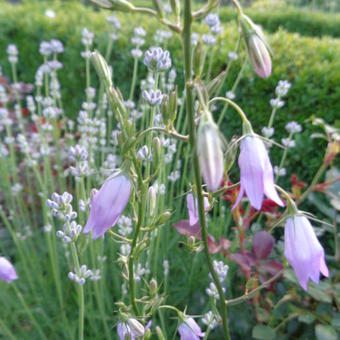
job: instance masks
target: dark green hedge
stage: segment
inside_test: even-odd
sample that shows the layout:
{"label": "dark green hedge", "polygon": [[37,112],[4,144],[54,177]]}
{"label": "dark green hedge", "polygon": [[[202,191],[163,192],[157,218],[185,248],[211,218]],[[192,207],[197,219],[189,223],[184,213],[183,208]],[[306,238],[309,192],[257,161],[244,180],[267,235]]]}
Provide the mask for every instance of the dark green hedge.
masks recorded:
{"label": "dark green hedge", "polygon": [[[295,120],[301,123],[313,115],[323,117],[328,123],[336,123],[339,127],[340,95],[340,41],[331,37],[317,38],[305,37],[280,30],[269,37],[274,52],[272,76],[265,80],[256,77],[248,67],[237,91],[237,101],[244,109],[254,123],[257,131],[268,122],[271,109],[269,103],[278,80],[287,79],[293,84],[287,100],[287,104],[278,114],[275,123],[279,138],[285,135],[284,126],[289,120]],[[20,53],[20,63],[18,67],[21,79],[27,82],[33,82],[35,72],[42,60],[38,53],[40,40],[61,39],[65,46],[65,52],[62,57],[64,68],[59,71],[65,110],[67,115],[75,117],[84,98],[85,79],[84,74],[84,62],[80,56],[81,47],[80,40],[82,27],[86,26],[96,34],[96,47],[101,51],[105,50],[108,27],[104,18],[110,13],[90,10],[79,3],[69,2],[56,3],[52,6],[58,15],[52,20],[44,16],[45,9],[51,4],[30,2],[25,5],[13,6],[0,2],[0,61],[5,73],[10,73],[5,50],[8,44],[13,42],[18,46]],[[151,33],[160,25],[154,20],[147,20],[139,16],[119,15],[123,25],[119,40],[114,49],[111,61],[114,65],[116,82],[127,97],[132,71],[132,59],[130,55],[130,37],[134,25],[141,25]],[[305,150],[303,155],[289,157],[303,177],[310,178],[312,173],[317,167],[322,157],[321,145],[306,138],[310,131],[306,131],[298,141],[298,145]],[[234,47],[236,25],[232,23],[225,26],[224,34],[217,47],[213,66],[213,73],[217,74],[225,67],[228,51]],[[182,56],[181,46],[177,37],[172,37],[168,46],[177,65],[181,63]],[[226,135],[230,131],[239,131],[240,123],[229,111],[224,128]],[[235,62],[224,90],[230,87],[240,68],[239,64]],[[145,75],[145,67],[140,64],[141,76]],[[152,43],[151,34],[149,34],[147,45]],[[198,31],[202,29],[197,23],[194,30]],[[307,168],[298,165],[302,164],[308,164]],[[91,80],[96,81],[94,73]],[[278,158],[279,154],[275,153],[274,157]],[[318,152],[314,152],[316,145]],[[179,80],[183,75],[179,74]]]}
{"label": "dark green hedge", "polygon": [[[261,9],[253,8],[245,9],[245,13],[251,17],[254,21],[270,32],[274,32],[281,28],[294,33],[299,33],[300,35],[321,37],[327,35],[334,37],[340,37],[340,13],[326,13],[319,11],[314,11],[307,9],[298,8],[291,6],[280,6],[274,7],[270,7],[266,9]],[[220,10],[221,21],[225,22],[235,19],[236,11],[230,7],[225,7]]]}

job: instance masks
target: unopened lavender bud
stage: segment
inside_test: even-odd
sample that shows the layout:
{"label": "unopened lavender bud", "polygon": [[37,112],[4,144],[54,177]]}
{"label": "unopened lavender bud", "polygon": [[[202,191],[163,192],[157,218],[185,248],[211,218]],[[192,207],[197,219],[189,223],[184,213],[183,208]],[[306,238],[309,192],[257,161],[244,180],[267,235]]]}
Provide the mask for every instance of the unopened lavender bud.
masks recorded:
{"label": "unopened lavender bud", "polygon": [[158,327],[157,325],[155,329],[158,340],[165,340],[165,338],[161,329],[159,326]]}
{"label": "unopened lavender bud", "polygon": [[150,287],[149,285],[150,291],[150,295],[152,296],[156,295],[158,290],[158,286],[157,281],[153,278],[150,282]]}
{"label": "unopened lavender bud", "polygon": [[172,215],[170,211],[168,210],[164,212],[160,215],[155,224],[158,225],[164,224],[171,216]]}
{"label": "unopened lavender bud", "polygon": [[170,3],[172,11],[176,17],[178,17],[180,13],[180,0],[170,0]]}
{"label": "unopened lavender bud", "polygon": [[149,189],[148,194],[148,202],[149,212],[150,216],[153,216],[155,212],[156,207],[157,195],[155,188],[152,185]]}
{"label": "unopened lavender bud", "polygon": [[242,15],[240,21],[246,44],[248,54],[254,70],[259,76],[263,78],[267,78],[271,73],[272,69],[272,65],[271,58],[269,52],[269,46],[266,41],[262,32],[261,28],[253,23],[249,17]]}
{"label": "unopened lavender bud", "polygon": [[163,97],[161,105],[161,112],[163,121],[165,125],[167,125],[169,120],[169,99],[168,95],[163,95]]}
{"label": "unopened lavender bud", "polygon": [[216,191],[222,182],[224,170],[224,160],[222,142],[221,138],[219,134],[218,128],[214,122],[210,112],[206,112],[201,119],[198,131],[197,144],[197,151],[203,178],[208,190],[211,191]]}
{"label": "unopened lavender bud", "polygon": [[163,18],[164,16],[163,6],[160,0],[152,0],[153,5],[157,12],[160,18]]}
{"label": "unopened lavender bud", "polygon": [[203,45],[201,41],[198,41],[198,42],[195,47],[194,51],[193,60],[193,67],[196,78],[200,78],[201,75],[203,70],[206,53]]}
{"label": "unopened lavender bud", "polygon": [[177,115],[178,99],[178,90],[177,85],[175,89],[176,90],[171,91],[169,97],[169,107],[170,119],[173,124],[175,120]]}
{"label": "unopened lavender bud", "polygon": [[152,143],[152,164],[155,169],[158,167],[160,163],[162,150],[161,143],[160,139],[158,137],[154,137]]}
{"label": "unopened lavender bud", "polygon": [[127,318],[127,323],[131,330],[131,331],[135,336],[140,337],[144,335],[145,331],[144,327],[140,322],[135,319],[131,318],[129,318],[128,320]]}
{"label": "unopened lavender bud", "polygon": [[135,8],[135,6],[125,0],[90,0],[93,2],[105,8],[119,11],[126,12],[133,11]]}
{"label": "unopened lavender bud", "polygon": [[98,51],[93,51],[95,52],[91,53],[91,57],[90,59],[95,69],[97,74],[100,79],[105,85],[106,89],[110,89],[112,85],[111,76],[111,74],[108,65],[103,57]]}

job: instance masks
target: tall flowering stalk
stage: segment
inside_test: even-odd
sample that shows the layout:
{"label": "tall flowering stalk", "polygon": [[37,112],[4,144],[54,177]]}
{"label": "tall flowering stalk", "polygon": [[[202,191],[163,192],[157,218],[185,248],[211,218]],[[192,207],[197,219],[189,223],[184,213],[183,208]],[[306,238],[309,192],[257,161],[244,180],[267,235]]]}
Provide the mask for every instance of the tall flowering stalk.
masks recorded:
{"label": "tall flowering stalk", "polygon": [[224,294],[219,280],[213,266],[208,244],[208,237],[207,232],[202,189],[201,174],[198,156],[196,152],[197,144],[197,140],[194,115],[193,81],[192,76],[192,42],[191,38],[192,30],[192,23],[193,19],[192,14],[192,4],[191,0],[184,0],[184,21],[182,37],[184,60],[185,81],[186,93],[186,106],[189,134],[189,141],[191,149],[191,153],[193,161],[194,177],[197,192],[197,196],[199,219],[204,250],[209,271],[212,276],[218,292],[220,308],[220,313],[223,324],[224,335],[226,339],[230,339],[227,315],[227,311]]}

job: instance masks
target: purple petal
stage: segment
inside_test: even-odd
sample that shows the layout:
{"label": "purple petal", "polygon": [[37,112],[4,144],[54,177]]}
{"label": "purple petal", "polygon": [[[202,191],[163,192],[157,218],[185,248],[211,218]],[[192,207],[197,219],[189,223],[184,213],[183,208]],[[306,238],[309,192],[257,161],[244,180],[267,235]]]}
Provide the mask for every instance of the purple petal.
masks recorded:
{"label": "purple petal", "polygon": [[91,206],[89,218],[84,229],[84,234],[92,230],[93,232],[93,240],[103,235],[108,229],[114,226],[125,208],[129,200],[131,189],[131,181],[126,175],[120,174],[106,181],[94,197]]}
{"label": "purple petal", "polygon": [[241,143],[241,150],[238,162],[240,168],[241,176],[241,183],[247,195],[252,206],[258,210],[260,210],[262,205],[264,189],[263,177],[264,167],[264,153],[266,151],[262,142],[258,138],[254,137],[246,137]]}
{"label": "purple petal", "polygon": [[18,276],[13,265],[4,257],[0,257],[0,280],[6,281],[8,283],[14,280],[18,280]]}
{"label": "purple petal", "polygon": [[326,277],[329,274],[328,269],[324,260],[324,251],[315,234],[313,228],[308,220],[305,216],[295,216],[287,219],[285,227],[285,239],[284,243],[285,249],[285,256],[293,268],[300,283],[303,289],[307,290],[308,284],[308,280],[311,279],[317,284],[319,281],[320,270]]}

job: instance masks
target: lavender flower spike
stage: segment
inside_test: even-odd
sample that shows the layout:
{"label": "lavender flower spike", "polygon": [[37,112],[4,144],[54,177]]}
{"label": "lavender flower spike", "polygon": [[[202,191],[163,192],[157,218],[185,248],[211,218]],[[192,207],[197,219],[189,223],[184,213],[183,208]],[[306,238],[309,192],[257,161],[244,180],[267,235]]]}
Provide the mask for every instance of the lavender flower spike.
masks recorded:
{"label": "lavender flower spike", "polygon": [[[191,193],[187,195],[187,206],[189,214],[189,225],[192,226],[196,225],[198,222],[199,221],[198,204],[197,198],[194,199],[193,195]],[[204,197],[204,210],[206,211],[209,207],[209,201],[207,197]]]}
{"label": "lavender flower spike", "polygon": [[84,228],[84,233],[93,232],[92,237],[95,239],[104,235],[107,230],[115,225],[126,206],[129,200],[131,189],[131,181],[128,175],[122,172],[120,172],[108,178],[99,191],[94,196],[91,203],[90,214],[87,222]]}
{"label": "lavender flower spike", "polygon": [[245,137],[241,142],[240,147],[241,151],[239,157],[238,162],[240,169],[240,190],[239,195],[233,209],[237,206],[245,193],[246,193],[252,206],[258,210],[261,209],[264,194],[270,199],[279,205],[284,207],[284,205],[278,195],[274,185],[273,169],[266,149],[262,140],[258,137],[254,135]]}
{"label": "lavender flower spike", "polygon": [[205,333],[202,333],[201,329],[193,318],[187,317],[184,321],[184,322],[179,325],[178,330],[178,331],[180,335],[180,340],[199,340],[205,336]]}
{"label": "lavender flower spike", "polygon": [[0,257],[0,280],[7,281],[5,282],[9,283],[14,280],[18,280],[18,276],[13,265],[4,257]]}
{"label": "lavender flower spike", "polygon": [[308,281],[310,279],[316,283],[319,283],[320,272],[327,277],[330,275],[325,261],[325,253],[315,234],[312,226],[307,218],[301,215],[296,215],[286,219],[284,241],[284,253],[288,261],[293,268],[295,272],[300,284],[304,290],[307,290]]}

